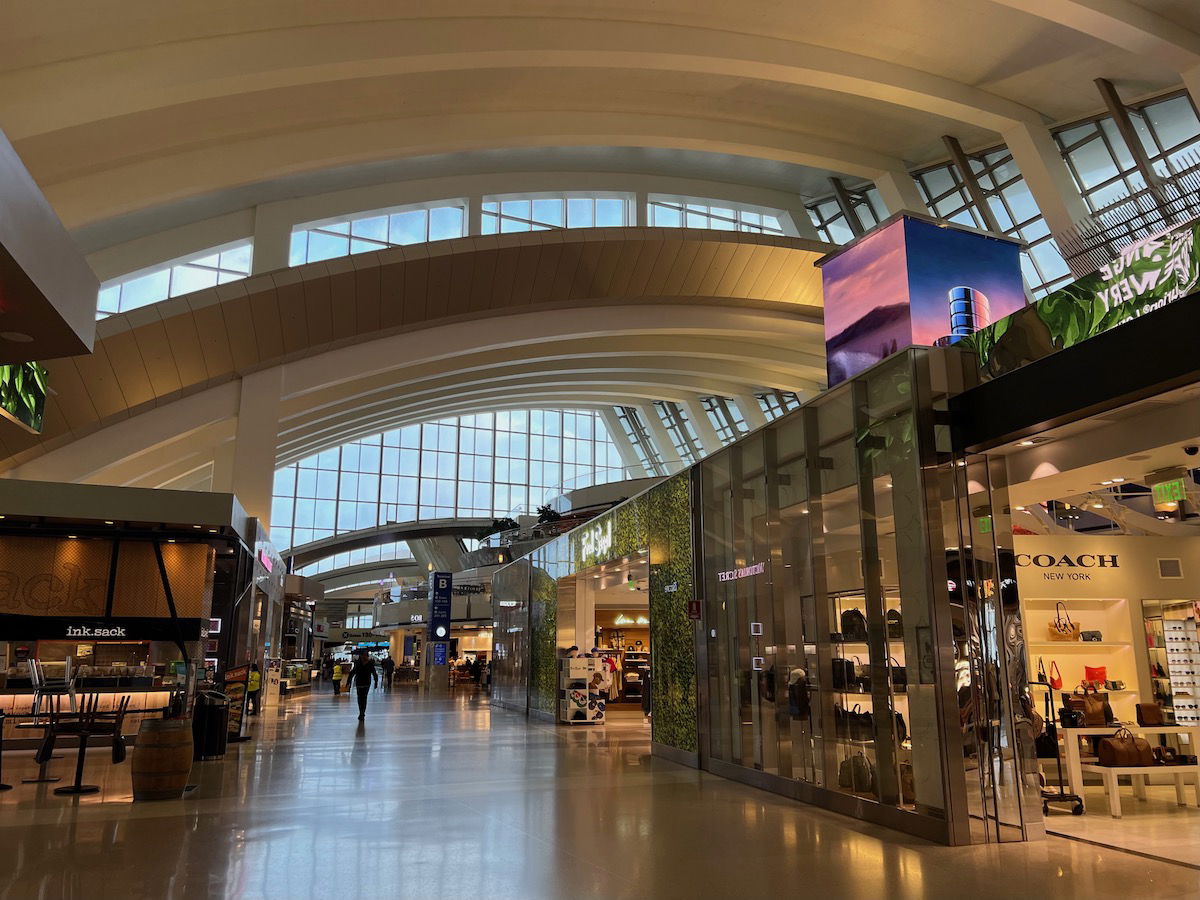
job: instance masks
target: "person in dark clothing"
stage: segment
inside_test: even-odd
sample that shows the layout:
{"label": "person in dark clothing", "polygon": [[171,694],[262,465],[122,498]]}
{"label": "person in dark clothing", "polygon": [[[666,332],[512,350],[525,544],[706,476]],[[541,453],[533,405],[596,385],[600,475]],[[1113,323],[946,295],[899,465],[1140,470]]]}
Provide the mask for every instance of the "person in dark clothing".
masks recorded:
{"label": "person in dark clothing", "polygon": [[348,684],[357,687],[357,693],[359,713],[358,720],[364,720],[368,694],[372,686],[378,687],[378,675],[374,661],[370,657],[368,652],[364,650],[359,653],[350,670],[348,678]]}
{"label": "person in dark clothing", "polygon": [[383,682],[385,690],[391,690],[394,672],[396,665],[394,661],[389,654],[382,662]]}

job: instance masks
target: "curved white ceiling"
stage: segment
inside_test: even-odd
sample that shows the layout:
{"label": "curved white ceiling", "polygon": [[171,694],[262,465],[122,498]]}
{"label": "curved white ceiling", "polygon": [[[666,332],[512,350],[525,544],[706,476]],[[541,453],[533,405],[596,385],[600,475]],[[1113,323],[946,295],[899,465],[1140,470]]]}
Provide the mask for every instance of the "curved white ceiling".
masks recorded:
{"label": "curved white ceiling", "polygon": [[1176,0],[883,0],[717,3],[712,0],[671,0],[639,7],[611,0],[588,3],[430,0],[383,7],[369,0],[259,0],[253,4],[146,4],[133,0],[102,4],[69,0],[6,10],[0,36],[0,127],[5,130],[70,228],[304,173],[427,155],[496,148],[606,146],[701,150],[790,163],[865,177],[940,155],[940,135],[952,132],[968,145],[991,141],[1012,122],[1060,120],[1093,112],[1100,106],[1092,79],[1106,76],[1131,96],[1176,86],[1182,70],[1200,62],[1200,9]]}
{"label": "curved white ceiling", "polygon": [[94,354],[54,362],[43,436],[4,432],[0,468],[10,477],[160,486],[205,466],[235,437],[242,377],[277,371],[281,394],[276,460],[279,465],[364,434],[452,415],[522,407],[602,407],[643,400],[749,393],[763,388],[813,392],[824,380],[822,296],[816,261],[830,247],[808,240],[731,232],[627,228],[513,234],[416,245],[298,267],[192,294],[102,320]]}

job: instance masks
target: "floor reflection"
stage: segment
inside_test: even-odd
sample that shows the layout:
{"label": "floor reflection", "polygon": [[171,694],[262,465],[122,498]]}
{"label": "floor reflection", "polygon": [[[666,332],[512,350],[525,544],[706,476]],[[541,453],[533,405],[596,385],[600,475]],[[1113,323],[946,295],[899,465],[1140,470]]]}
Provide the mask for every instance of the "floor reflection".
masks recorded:
{"label": "floor reflection", "polygon": [[[29,752],[5,753],[5,778],[17,788],[0,796],[0,898],[279,898],[480,896],[489,898],[789,896],[931,898],[1054,896],[1123,897],[1153,884],[1156,898],[1196,896],[1197,873],[1059,839],[997,848],[943,848],[813,809],[649,756],[648,729],[639,716],[612,719],[603,727],[558,728],[490,708],[478,694],[427,702],[413,690],[373,695],[365,723],[358,721],[354,700],[326,694],[287,703],[252,720],[253,740],[231,748],[225,760],[195,764],[191,780],[199,786],[186,800],[132,804],[128,762],[114,767],[106,754],[90,755],[86,780],[104,786],[100,795],[77,798],[56,797],[50,785],[20,785],[35,768]],[[67,776],[73,753],[51,769]]]}

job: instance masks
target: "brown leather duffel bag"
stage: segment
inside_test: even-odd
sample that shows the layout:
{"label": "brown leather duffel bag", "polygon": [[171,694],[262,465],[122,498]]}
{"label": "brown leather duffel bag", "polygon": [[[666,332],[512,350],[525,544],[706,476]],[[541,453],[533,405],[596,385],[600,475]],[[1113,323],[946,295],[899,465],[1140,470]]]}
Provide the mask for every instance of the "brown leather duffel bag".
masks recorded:
{"label": "brown leather duffel bag", "polygon": [[1101,766],[1123,767],[1154,766],[1155,762],[1151,745],[1143,738],[1134,736],[1128,729],[1121,727],[1113,736],[1103,738],[1098,744],[1098,761]]}

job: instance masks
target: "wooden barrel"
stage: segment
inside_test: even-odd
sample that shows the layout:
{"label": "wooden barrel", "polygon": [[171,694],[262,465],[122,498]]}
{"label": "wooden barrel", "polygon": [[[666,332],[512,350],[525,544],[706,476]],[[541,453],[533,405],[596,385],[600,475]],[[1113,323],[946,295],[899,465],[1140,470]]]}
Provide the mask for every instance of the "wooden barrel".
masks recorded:
{"label": "wooden barrel", "polygon": [[146,719],[141,722],[131,764],[134,800],[180,799],[188,782],[193,756],[192,723],[190,719]]}

